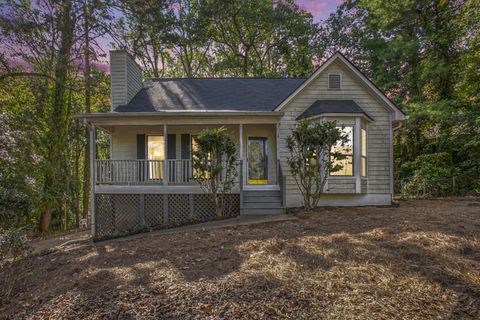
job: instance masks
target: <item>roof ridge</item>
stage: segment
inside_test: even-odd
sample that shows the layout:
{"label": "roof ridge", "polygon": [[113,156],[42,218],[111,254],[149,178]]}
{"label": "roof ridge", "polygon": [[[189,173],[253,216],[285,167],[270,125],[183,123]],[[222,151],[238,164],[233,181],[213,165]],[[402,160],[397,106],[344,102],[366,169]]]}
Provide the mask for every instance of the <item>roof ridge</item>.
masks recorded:
{"label": "roof ridge", "polygon": [[149,78],[144,80],[147,81],[159,81],[180,80],[305,80],[308,78],[306,77],[167,77],[165,78]]}

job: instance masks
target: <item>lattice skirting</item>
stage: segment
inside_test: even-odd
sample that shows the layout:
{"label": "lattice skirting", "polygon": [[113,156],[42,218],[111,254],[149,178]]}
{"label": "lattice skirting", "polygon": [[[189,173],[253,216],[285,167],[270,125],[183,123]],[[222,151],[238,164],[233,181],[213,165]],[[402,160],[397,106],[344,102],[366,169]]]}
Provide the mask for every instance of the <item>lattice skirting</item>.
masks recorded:
{"label": "lattice skirting", "polygon": [[[210,196],[206,194],[117,194],[97,193],[95,196],[95,230],[94,239],[98,240],[105,239],[138,232],[144,230],[166,228],[182,225],[214,220],[218,219],[213,205]],[[225,200],[225,212],[224,217],[233,217],[240,214],[240,194],[227,194]]]}

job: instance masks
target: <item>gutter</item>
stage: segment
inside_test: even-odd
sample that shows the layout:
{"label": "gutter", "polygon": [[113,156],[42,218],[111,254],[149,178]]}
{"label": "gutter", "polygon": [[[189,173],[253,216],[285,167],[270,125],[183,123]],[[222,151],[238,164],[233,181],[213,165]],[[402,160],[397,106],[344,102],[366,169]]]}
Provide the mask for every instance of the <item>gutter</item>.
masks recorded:
{"label": "gutter", "polygon": [[167,117],[189,116],[198,117],[220,117],[243,116],[256,116],[279,117],[283,116],[285,112],[277,111],[236,111],[224,110],[214,111],[206,110],[200,111],[196,110],[188,111],[179,111],[176,110],[172,111],[141,112],[115,112],[97,113],[77,114],[72,116],[77,120],[84,119],[102,119],[135,118]]}

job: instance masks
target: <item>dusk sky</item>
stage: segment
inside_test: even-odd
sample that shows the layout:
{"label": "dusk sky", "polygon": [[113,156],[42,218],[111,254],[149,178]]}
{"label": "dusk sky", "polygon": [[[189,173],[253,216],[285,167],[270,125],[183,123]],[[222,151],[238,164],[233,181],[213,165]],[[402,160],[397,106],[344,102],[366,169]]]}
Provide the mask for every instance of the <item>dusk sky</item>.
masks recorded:
{"label": "dusk sky", "polygon": [[317,22],[323,19],[326,19],[330,13],[334,12],[339,4],[343,2],[343,0],[297,0],[297,2],[301,8],[305,10],[311,12],[314,17],[314,21]]}

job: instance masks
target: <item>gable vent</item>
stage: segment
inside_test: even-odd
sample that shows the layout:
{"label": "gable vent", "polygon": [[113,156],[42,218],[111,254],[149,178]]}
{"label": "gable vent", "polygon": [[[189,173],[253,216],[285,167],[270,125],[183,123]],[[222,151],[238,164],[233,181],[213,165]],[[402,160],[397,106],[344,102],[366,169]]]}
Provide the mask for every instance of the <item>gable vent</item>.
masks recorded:
{"label": "gable vent", "polygon": [[329,74],[328,77],[328,88],[331,89],[341,89],[341,75],[339,74]]}

